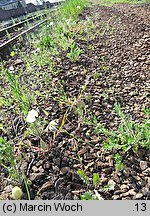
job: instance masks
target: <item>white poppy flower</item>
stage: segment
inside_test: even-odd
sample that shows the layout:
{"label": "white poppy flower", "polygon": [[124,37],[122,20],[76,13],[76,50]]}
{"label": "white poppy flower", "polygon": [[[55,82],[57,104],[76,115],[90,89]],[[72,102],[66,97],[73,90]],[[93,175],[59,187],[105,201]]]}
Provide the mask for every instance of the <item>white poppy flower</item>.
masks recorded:
{"label": "white poppy flower", "polygon": [[49,25],[52,26],[53,24],[52,20]]}
{"label": "white poppy flower", "polygon": [[81,8],[78,4],[77,9],[79,9],[80,11]]}
{"label": "white poppy flower", "polygon": [[38,117],[38,112],[35,110],[33,109],[29,111],[26,119],[27,122],[32,123],[36,120],[36,117]]}
{"label": "white poppy flower", "polygon": [[56,120],[52,120],[48,125],[46,129],[46,131],[49,131],[54,132],[58,130],[58,123],[56,122],[58,122],[57,118]]}

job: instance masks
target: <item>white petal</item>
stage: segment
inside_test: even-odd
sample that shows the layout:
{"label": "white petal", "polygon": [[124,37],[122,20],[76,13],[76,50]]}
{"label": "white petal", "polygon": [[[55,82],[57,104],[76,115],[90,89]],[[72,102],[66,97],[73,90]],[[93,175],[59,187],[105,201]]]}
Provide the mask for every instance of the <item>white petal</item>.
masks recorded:
{"label": "white petal", "polygon": [[46,129],[47,132],[48,130],[53,132],[57,131],[58,124],[57,121],[59,120],[52,120],[48,125]]}
{"label": "white petal", "polygon": [[29,111],[29,114],[33,116],[38,117],[38,112],[37,111],[33,109],[34,110]]}
{"label": "white petal", "polygon": [[35,110],[30,110],[28,113],[26,120],[27,122],[32,123],[36,120],[36,117],[38,117],[38,112]]}

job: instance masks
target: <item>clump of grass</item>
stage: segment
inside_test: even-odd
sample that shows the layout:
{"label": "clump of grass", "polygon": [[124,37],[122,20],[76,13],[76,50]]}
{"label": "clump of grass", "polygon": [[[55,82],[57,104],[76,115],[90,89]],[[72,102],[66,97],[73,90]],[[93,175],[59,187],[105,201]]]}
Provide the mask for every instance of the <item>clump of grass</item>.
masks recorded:
{"label": "clump of grass", "polygon": [[10,83],[12,92],[13,92],[14,98],[18,104],[21,108],[21,109],[25,115],[26,115],[30,106],[30,103],[28,98],[21,88],[21,87],[16,77],[8,70],[6,70],[6,75],[7,79],[9,82]]}
{"label": "clump of grass", "polygon": [[77,47],[75,43],[71,44],[69,48],[70,48],[70,52],[68,54],[67,52],[67,57],[71,59],[71,61],[76,62],[77,61],[79,56],[82,52],[82,50],[78,48]]}
{"label": "clump of grass", "polygon": [[98,123],[96,118],[95,116],[93,122],[90,121],[90,125],[91,123],[96,126],[94,131],[96,134],[100,134],[100,133],[104,134],[107,139],[108,140],[103,143],[103,148],[107,150],[118,149],[122,149],[123,151],[127,151],[131,148],[135,152],[141,147],[148,149],[150,149],[150,125],[149,116],[147,116],[147,118],[143,123],[139,123],[132,120],[130,115],[125,115],[122,111],[120,105],[117,103],[115,103],[115,110],[120,118],[120,124],[119,124],[117,132],[106,128],[101,124]]}
{"label": "clump of grass", "polygon": [[0,162],[1,166],[5,168],[5,170],[9,173],[10,177],[14,180],[17,180],[18,182],[19,176],[19,175],[17,167],[17,161],[16,161],[12,145],[8,142],[2,137],[0,137]]}
{"label": "clump of grass", "polygon": [[[56,13],[55,21],[53,23],[52,20],[45,30],[45,31],[46,32],[42,32],[42,36],[38,45],[41,49],[46,48],[50,48],[51,52],[55,51],[55,49],[60,50],[67,50],[69,46],[72,52],[68,54],[69,57],[74,61],[75,61],[81,52],[81,50],[74,47],[74,39],[75,33],[70,31],[71,26],[74,26],[76,23],[78,15],[83,9],[86,5],[87,5],[86,0],[81,1],[77,0],[66,0],[66,1],[62,3],[62,6]],[[73,47],[75,48],[73,51]],[[43,38],[43,34],[44,33],[44,36]]]}
{"label": "clump of grass", "polygon": [[63,6],[61,12],[61,16],[65,18],[69,18],[71,15],[73,18],[77,18],[78,14],[81,13],[81,12],[87,4],[87,1],[85,0],[66,0],[63,4]]}

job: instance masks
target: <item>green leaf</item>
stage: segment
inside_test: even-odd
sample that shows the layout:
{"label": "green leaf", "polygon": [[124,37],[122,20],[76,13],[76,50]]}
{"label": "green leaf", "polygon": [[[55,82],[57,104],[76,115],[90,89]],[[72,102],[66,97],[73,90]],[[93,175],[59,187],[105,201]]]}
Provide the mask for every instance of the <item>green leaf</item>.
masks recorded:
{"label": "green leaf", "polygon": [[81,200],[92,200],[93,198],[92,197],[92,193],[90,192],[86,192],[84,193],[80,196],[81,198]]}
{"label": "green leaf", "polygon": [[100,181],[100,178],[98,173],[94,173],[93,176],[93,184],[95,188],[99,185]]}

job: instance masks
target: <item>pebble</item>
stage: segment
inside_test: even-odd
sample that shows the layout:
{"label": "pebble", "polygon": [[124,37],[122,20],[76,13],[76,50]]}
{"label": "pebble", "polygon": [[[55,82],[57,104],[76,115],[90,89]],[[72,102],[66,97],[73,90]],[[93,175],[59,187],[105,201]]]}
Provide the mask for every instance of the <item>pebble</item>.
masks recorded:
{"label": "pebble", "polygon": [[98,111],[96,111],[95,114],[96,117],[100,115],[101,113]]}
{"label": "pebble", "polygon": [[136,200],[140,199],[144,196],[143,195],[142,193],[138,193],[134,196],[133,197],[133,201],[135,199]]}
{"label": "pebble", "polygon": [[39,160],[36,164],[37,168],[38,167],[44,164],[44,161],[43,160]]}
{"label": "pebble", "polygon": [[142,193],[145,197],[149,192],[149,188],[148,187],[144,187],[143,189],[142,187]]}
{"label": "pebble", "polygon": [[69,167],[62,167],[60,171],[60,174],[63,175],[68,174],[66,173],[71,172],[71,169]]}
{"label": "pebble", "polygon": [[115,192],[114,190],[114,195],[118,195],[121,194],[121,190],[116,190]]}
{"label": "pebble", "polygon": [[54,186],[51,182],[47,182],[43,184],[41,188],[40,188],[38,192],[41,193],[48,190],[53,188]]}
{"label": "pebble", "polygon": [[13,64],[14,66],[18,65],[23,64],[23,61],[20,59],[16,59]]}
{"label": "pebble", "polygon": [[8,193],[12,191],[12,185],[7,185],[4,189],[5,192]]}
{"label": "pebble", "polygon": [[129,186],[125,184],[122,184],[120,187],[121,192],[123,192],[123,193],[128,191],[129,190]]}
{"label": "pebble", "polygon": [[33,181],[38,181],[40,179],[44,178],[46,175],[43,173],[32,173],[30,176],[30,180]]}
{"label": "pebble", "polygon": [[131,198],[129,197],[123,197],[122,200],[131,200]]}
{"label": "pebble", "polygon": [[35,166],[33,166],[32,169],[33,172],[35,173],[39,172],[39,169]]}
{"label": "pebble", "polygon": [[116,183],[112,180],[111,179],[108,181],[109,189],[110,190],[114,190],[115,189]]}
{"label": "pebble", "polygon": [[112,168],[110,167],[103,169],[103,172],[107,174],[107,175],[110,174],[111,174],[112,170]]}
{"label": "pebble", "polygon": [[146,177],[145,179],[148,185],[150,185],[150,177]]}
{"label": "pebble", "polygon": [[52,165],[48,160],[44,165],[45,170],[46,169],[50,169],[52,166]]}
{"label": "pebble", "polygon": [[117,200],[121,198],[120,197],[119,195],[113,195],[112,198],[113,200]]}
{"label": "pebble", "polygon": [[150,175],[150,168],[145,169],[142,173],[142,174],[146,175]]}
{"label": "pebble", "polygon": [[44,170],[42,166],[39,167],[39,172],[44,173]]}
{"label": "pebble", "polygon": [[126,191],[128,192],[122,193],[122,197],[127,197],[129,194],[130,196],[129,191]]}
{"label": "pebble", "polygon": [[109,163],[109,166],[112,167],[113,167],[114,163],[113,159],[113,155],[110,155],[106,157],[106,161],[110,162]]}
{"label": "pebble", "polygon": [[140,167],[142,171],[146,169],[147,167],[148,169],[148,165],[146,161],[140,161]]}
{"label": "pebble", "polygon": [[129,193],[131,196],[135,196],[136,194],[135,190],[134,189],[130,189],[129,192]]}
{"label": "pebble", "polygon": [[123,170],[123,174],[126,175],[124,176],[128,178],[130,175],[130,174],[129,170],[125,169],[127,170]]}
{"label": "pebble", "polygon": [[117,174],[118,173],[113,173],[113,180],[118,183],[120,183],[120,180]]}

